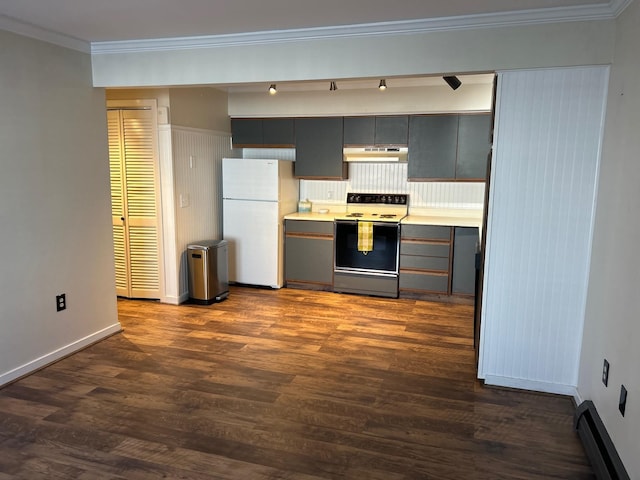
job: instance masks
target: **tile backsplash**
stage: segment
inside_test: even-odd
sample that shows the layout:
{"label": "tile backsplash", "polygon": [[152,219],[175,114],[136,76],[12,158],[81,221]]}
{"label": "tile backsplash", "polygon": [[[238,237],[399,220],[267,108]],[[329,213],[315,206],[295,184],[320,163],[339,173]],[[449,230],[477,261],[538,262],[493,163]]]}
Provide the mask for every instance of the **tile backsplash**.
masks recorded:
{"label": "tile backsplash", "polygon": [[[300,198],[323,204],[344,204],[348,192],[377,193],[405,193],[409,195],[410,207],[478,209],[483,207],[485,182],[407,182],[407,163],[350,163],[349,168],[349,179],[342,181],[300,180]],[[295,149],[244,149],[243,154],[244,158],[275,158],[285,160],[295,160]]]}

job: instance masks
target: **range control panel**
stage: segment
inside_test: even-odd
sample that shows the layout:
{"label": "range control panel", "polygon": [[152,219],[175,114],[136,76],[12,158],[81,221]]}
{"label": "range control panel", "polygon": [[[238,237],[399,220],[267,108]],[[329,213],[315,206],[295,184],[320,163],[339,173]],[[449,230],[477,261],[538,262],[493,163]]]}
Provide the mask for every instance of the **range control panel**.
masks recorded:
{"label": "range control panel", "polygon": [[408,195],[404,194],[384,194],[362,193],[347,193],[347,204],[378,204],[401,205],[407,205],[408,201]]}

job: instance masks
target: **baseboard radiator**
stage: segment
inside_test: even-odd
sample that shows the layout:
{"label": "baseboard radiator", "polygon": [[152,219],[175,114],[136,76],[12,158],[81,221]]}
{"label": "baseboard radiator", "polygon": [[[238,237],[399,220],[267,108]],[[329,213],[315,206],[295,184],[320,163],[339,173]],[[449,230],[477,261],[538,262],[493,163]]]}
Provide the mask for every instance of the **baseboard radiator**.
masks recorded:
{"label": "baseboard radiator", "polygon": [[611,439],[592,401],[585,401],[578,406],[575,413],[574,425],[580,437],[595,474],[599,480],[631,480],[626,471]]}

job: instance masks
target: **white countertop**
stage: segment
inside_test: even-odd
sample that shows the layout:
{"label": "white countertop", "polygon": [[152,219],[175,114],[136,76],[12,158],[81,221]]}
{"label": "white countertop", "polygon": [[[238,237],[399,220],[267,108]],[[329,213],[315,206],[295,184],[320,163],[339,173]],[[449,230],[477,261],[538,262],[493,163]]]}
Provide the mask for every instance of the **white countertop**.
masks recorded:
{"label": "white countertop", "polygon": [[[483,209],[462,209],[440,208],[414,208],[410,210],[409,215],[401,220],[401,224],[428,225],[452,226],[467,227],[476,227],[480,228],[482,225]],[[344,213],[344,209],[339,207],[330,209],[328,213],[319,213],[318,211],[306,212],[297,212],[285,215],[285,220],[334,221],[335,217]]]}
{"label": "white countertop", "polygon": [[481,227],[483,218],[483,209],[462,209],[440,208],[411,208],[408,216],[401,220],[401,224],[430,225],[469,227]]}
{"label": "white countertop", "polygon": [[318,212],[295,212],[284,216],[284,220],[303,220],[320,221],[324,221],[333,222],[335,217],[339,212],[334,212],[326,213],[322,214]]}

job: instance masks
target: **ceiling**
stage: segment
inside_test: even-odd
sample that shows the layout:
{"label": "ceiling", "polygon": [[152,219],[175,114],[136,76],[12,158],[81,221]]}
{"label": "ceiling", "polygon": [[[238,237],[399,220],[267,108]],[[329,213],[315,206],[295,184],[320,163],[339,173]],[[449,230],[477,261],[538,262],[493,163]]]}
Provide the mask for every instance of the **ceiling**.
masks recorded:
{"label": "ceiling", "polygon": [[539,17],[543,11],[546,19],[583,13],[594,16],[598,13],[614,15],[627,0],[407,0],[151,0],[0,0],[1,29],[11,20],[88,43],[200,36],[213,36],[246,33],[283,31],[303,29],[435,19],[464,19],[517,13],[522,20],[525,16]]}

